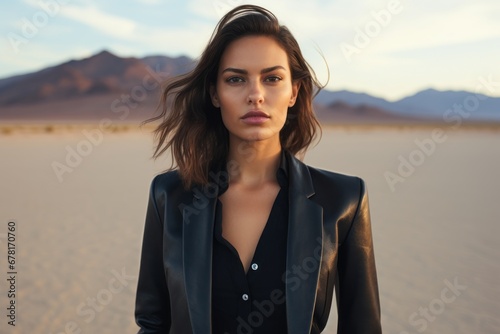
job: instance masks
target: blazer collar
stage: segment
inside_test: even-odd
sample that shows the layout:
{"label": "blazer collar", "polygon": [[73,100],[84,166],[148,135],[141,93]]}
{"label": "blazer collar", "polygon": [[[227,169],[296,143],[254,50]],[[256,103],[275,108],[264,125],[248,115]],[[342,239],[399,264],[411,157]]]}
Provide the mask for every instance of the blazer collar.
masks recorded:
{"label": "blazer collar", "polygon": [[219,185],[215,184],[211,184],[210,186],[204,187],[193,188],[192,205],[183,209],[183,265],[185,286],[192,330],[193,334],[207,334],[207,328],[211,328],[211,289],[212,263],[213,231],[215,218],[215,208]]}
{"label": "blazer collar", "polygon": [[310,199],[315,193],[310,173],[308,167],[303,163],[288,153],[287,159],[289,166],[289,219],[287,249],[287,270],[284,276],[286,287],[286,298],[288,329],[289,334],[310,333],[311,329],[316,298],[316,292],[319,278],[320,266],[322,261],[323,215],[323,208]]}
{"label": "blazer collar", "polygon": [[[286,298],[288,325],[288,332],[292,334],[309,333],[311,328],[321,261],[322,247],[322,207],[309,199],[315,193],[308,167],[286,151],[287,172],[289,180],[289,219],[287,249],[287,269],[283,277],[286,284]],[[183,263],[184,277],[192,328],[194,334],[206,334],[206,328],[211,328],[211,292],[213,232],[215,217],[216,200],[219,190],[218,181],[206,187],[192,188],[193,198],[192,205],[185,207],[183,211]]]}

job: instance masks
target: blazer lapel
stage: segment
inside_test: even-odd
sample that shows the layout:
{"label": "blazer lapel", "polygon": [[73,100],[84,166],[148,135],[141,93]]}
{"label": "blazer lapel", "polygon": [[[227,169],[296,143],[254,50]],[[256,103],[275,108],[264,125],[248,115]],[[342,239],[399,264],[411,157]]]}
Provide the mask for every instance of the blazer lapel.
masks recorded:
{"label": "blazer lapel", "polygon": [[323,207],[309,199],[315,194],[310,174],[307,166],[288,153],[287,158],[289,166],[289,220],[287,250],[287,270],[285,274],[288,330],[289,334],[299,334],[310,333],[316,297],[316,292],[319,276],[322,255],[323,219]]}
{"label": "blazer lapel", "polygon": [[211,288],[213,235],[214,219],[216,200],[216,195],[210,196],[218,193],[218,189],[210,189],[208,196],[198,188],[193,190],[193,200],[192,205],[184,207],[183,214],[183,262],[184,276],[187,298],[193,333],[198,334],[207,334],[207,328],[211,328]]}
{"label": "blazer lapel", "polygon": [[[287,152],[289,180],[289,219],[287,249],[287,270],[285,274],[288,333],[293,334],[302,334],[310,332],[314,308],[322,254],[322,242],[323,210],[321,206],[309,199],[315,193],[308,167]],[[194,334],[205,334],[207,328],[211,328],[211,289],[213,234],[215,209],[217,197],[204,195],[199,189],[195,189],[192,204],[183,208],[183,263],[185,284],[192,329]],[[218,189],[210,189],[210,194],[218,194]]]}

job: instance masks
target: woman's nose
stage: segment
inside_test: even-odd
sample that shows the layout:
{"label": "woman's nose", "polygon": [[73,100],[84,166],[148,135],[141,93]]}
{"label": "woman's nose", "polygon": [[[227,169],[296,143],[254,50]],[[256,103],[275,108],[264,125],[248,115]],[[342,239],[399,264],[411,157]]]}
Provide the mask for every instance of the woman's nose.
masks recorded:
{"label": "woman's nose", "polygon": [[248,104],[258,104],[263,102],[264,100],[263,90],[262,86],[260,82],[256,81],[256,82],[251,83],[249,89],[249,94],[247,100]]}

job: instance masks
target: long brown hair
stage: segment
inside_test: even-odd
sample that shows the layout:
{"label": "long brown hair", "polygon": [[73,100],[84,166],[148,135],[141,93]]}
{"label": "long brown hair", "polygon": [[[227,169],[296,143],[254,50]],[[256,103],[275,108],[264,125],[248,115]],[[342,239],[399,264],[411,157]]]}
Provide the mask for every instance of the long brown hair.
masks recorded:
{"label": "long brown hair", "polygon": [[322,87],[319,83],[314,72],[302,55],[299,45],[286,26],[280,25],[275,15],[266,9],[255,5],[242,5],[228,12],[218,23],[209,42],[194,69],[190,73],[171,79],[164,87],[160,102],[161,114],[147,121],[162,120],[154,131],[157,144],[153,157],[157,158],[170,148],[173,162],[170,170],[176,166],[186,187],[196,184],[204,185],[208,184],[208,174],[211,169],[227,160],[229,145],[228,132],[223,123],[219,109],[213,106],[210,96],[210,86],[216,83],[220,59],[227,46],[232,42],[242,37],[252,35],[262,35],[274,38],[287,53],[293,81],[299,83],[299,90],[295,105],[288,110],[287,120],[280,133],[280,141],[283,149],[293,154],[305,152],[314,139],[320,127],[312,109],[312,100]]}

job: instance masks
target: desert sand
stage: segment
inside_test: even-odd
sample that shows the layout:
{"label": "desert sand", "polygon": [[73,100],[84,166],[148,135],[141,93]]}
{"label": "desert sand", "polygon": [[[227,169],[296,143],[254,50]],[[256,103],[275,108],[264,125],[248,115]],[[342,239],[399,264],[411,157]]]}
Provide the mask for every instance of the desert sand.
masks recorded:
{"label": "desert sand", "polygon": [[[38,127],[0,131],[0,332],[47,334],[76,333],[137,333],[133,314],[140,250],[149,185],[153,176],[169,166],[168,159],[151,161],[152,139],[149,129],[119,128],[112,132],[100,132],[95,125],[68,128]],[[313,166],[359,176],[365,179],[369,191],[384,333],[397,334],[430,333],[448,334],[467,333],[500,333],[500,289],[498,282],[500,275],[500,208],[498,195],[500,187],[500,131],[485,129],[443,129],[431,127],[409,128],[325,127],[321,142],[307,154],[305,161]],[[8,325],[7,227],[10,220],[16,223],[16,327]],[[334,308],[325,333],[336,333],[336,317]],[[80,158],[68,158],[69,152],[80,150]]]}

